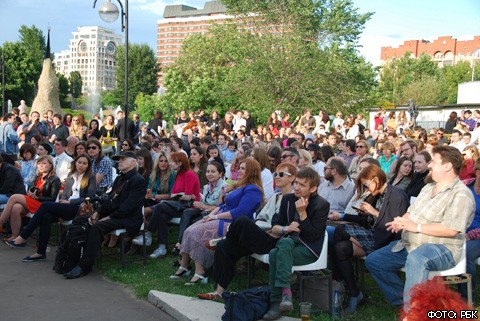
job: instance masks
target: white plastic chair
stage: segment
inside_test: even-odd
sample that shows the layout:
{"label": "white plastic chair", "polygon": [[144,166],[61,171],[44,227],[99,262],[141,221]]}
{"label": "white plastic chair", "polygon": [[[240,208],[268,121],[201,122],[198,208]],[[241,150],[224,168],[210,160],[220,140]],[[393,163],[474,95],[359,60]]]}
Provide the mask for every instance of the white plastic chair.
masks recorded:
{"label": "white plastic chair", "polygon": [[[444,283],[449,284],[456,284],[467,283],[468,303],[472,307],[472,298],[471,294],[472,292],[471,275],[466,272],[466,242],[464,242],[462,248],[461,257],[457,264],[452,268],[446,270],[438,271],[430,271],[428,277],[429,279],[433,279],[434,277],[439,276],[443,277]],[[404,267],[400,269],[402,272],[406,272]]]}

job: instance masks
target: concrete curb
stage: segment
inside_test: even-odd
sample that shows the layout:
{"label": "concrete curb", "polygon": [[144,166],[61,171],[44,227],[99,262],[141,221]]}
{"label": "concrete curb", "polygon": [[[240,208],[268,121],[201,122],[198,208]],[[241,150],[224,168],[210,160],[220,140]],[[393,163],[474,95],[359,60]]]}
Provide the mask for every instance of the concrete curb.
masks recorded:
{"label": "concrete curb", "polygon": [[[151,290],[148,295],[149,302],[179,321],[204,321],[221,320],[221,317],[225,311],[223,303],[205,300],[157,291],[155,290]],[[280,320],[290,321],[299,320],[299,319],[288,317],[282,317]]]}

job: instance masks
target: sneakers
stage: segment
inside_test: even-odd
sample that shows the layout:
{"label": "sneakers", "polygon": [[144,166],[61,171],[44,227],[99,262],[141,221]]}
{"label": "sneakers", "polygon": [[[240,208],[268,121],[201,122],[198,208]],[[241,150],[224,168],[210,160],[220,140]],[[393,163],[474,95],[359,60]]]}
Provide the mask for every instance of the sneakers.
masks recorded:
{"label": "sneakers", "polygon": [[[145,240],[146,246],[150,246],[152,243],[152,236],[151,232],[147,232],[149,231],[145,232]],[[133,244],[143,246],[143,235],[139,235],[134,239],[132,241]]]}
{"label": "sneakers", "polygon": [[289,312],[293,310],[292,296],[290,295],[285,294],[282,296],[282,300],[279,306],[279,309],[281,313]]}
{"label": "sneakers", "polygon": [[279,308],[279,303],[277,302],[273,302],[275,303],[271,303],[270,307],[266,314],[264,314],[263,319],[264,320],[275,320],[279,319],[282,315]]}
{"label": "sneakers", "polygon": [[158,247],[150,256],[150,258],[154,259],[166,256],[167,253],[166,248],[162,248]]}
{"label": "sneakers", "polygon": [[346,313],[355,313],[359,304],[360,304],[363,299],[363,293],[360,291],[357,297],[350,297],[350,300],[348,305],[346,309],[345,310]]}

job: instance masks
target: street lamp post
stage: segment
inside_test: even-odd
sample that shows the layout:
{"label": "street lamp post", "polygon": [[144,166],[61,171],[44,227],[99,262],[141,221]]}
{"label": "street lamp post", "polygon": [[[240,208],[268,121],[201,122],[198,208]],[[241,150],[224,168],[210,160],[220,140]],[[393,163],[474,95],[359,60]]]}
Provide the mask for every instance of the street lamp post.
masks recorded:
{"label": "street lamp post", "polygon": [[[125,104],[124,109],[125,113],[124,122],[124,135],[125,139],[129,138],[127,129],[128,125],[128,76],[129,72],[128,65],[128,54],[129,50],[128,35],[128,0],[124,0],[125,4],[125,12],[121,1],[117,0],[118,3],[121,9],[121,20],[122,32],[125,32],[125,82],[124,86],[125,98]],[[112,0],[106,0],[99,8],[99,12],[100,18],[104,21],[108,23],[112,23],[117,19],[119,15],[119,11],[116,5],[110,2]],[[93,6],[94,9],[97,1],[95,0]]]}
{"label": "street lamp post", "polygon": [[1,62],[2,74],[2,115],[5,115],[5,69],[4,54],[4,50],[2,50]]}

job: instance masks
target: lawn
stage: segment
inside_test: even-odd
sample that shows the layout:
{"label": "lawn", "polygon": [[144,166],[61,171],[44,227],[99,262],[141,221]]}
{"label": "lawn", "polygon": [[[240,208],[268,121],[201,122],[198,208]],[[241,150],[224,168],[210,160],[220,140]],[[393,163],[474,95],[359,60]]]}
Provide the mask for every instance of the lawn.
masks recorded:
{"label": "lawn", "polygon": [[[208,284],[199,284],[192,286],[186,286],[184,283],[188,281],[190,277],[184,279],[172,280],[168,277],[177,270],[172,264],[176,258],[169,254],[166,258],[158,259],[148,259],[146,267],[141,264],[129,264],[123,269],[121,268],[117,257],[104,257],[100,262],[99,267],[103,272],[107,278],[125,285],[132,290],[137,297],[146,299],[149,291],[154,290],[194,297],[199,293],[212,292],[215,286],[209,270],[210,279]],[[391,321],[395,320],[395,309],[386,302],[381,292],[375,285],[373,280],[370,275],[366,272],[365,282],[367,289],[366,293],[367,298],[355,314],[344,316],[342,320],[366,320]],[[244,289],[247,287],[247,274],[242,261],[237,268],[244,271],[238,271],[229,289],[233,291]],[[256,266],[255,283],[267,283],[268,274],[257,262]],[[315,314],[312,320],[330,320],[326,313]],[[177,231],[176,225],[170,229],[169,239],[172,244]],[[298,307],[288,316],[299,317]],[[105,249],[104,252],[108,252],[117,251],[117,249]],[[147,253],[151,253],[154,249],[153,244]]]}

